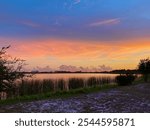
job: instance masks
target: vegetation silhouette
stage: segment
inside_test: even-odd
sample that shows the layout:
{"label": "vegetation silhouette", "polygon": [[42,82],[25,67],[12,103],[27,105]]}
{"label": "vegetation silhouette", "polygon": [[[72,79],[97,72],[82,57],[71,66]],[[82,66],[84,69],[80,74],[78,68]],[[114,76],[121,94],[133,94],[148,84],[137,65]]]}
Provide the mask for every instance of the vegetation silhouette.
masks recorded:
{"label": "vegetation silhouette", "polygon": [[145,83],[146,82],[148,82],[148,80],[150,72],[150,59],[148,58],[146,59],[144,59],[140,60],[140,62],[138,66],[138,68],[139,72],[143,75]]}
{"label": "vegetation silhouette", "polygon": [[[106,77],[102,78],[104,77],[95,78],[95,79],[92,77],[87,79],[81,78],[71,78],[67,80],[63,79],[45,79],[41,80],[33,79],[24,79],[17,82],[15,86],[18,86],[14,88],[12,94],[14,98],[16,97],[27,96],[39,94],[45,94],[51,92],[66,92],[72,90],[74,90],[82,88],[89,88],[100,87],[107,84],[113,83],[116,82],[112,79]],[[11,97],[7,97],[8,99]]]}
{"label": "vegetation silhouette", "polygon": [[130,85],[132,84],[136,77],[135,75],[129,74],[122,74],[124,75],[120,74],[122,75],[116,76],[116,81],[119,86],[123,86]]}
{"label": "vegetation silhouette", "polygon": [[15,87],[15,82],[13,81],[17,81],[16,80],[24,77],[25,76],[23,72],[22,71],[23,66],[25,65],[25,61],[21,59],[17,58],[13,58],[6,53],[7,49],[8,49],[11,47],[9,46],[5,47],[2,47],[0,51],[0,94],[6,94],[7,92],[7,96],[11,96],[13,91],[16,86]]}

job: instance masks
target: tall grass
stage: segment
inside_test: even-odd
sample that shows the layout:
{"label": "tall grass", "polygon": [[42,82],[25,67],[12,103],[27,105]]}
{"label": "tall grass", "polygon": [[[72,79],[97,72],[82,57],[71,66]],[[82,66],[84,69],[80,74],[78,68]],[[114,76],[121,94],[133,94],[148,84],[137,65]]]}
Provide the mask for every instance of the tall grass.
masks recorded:
{"label": "tall grass", "polygon": [[68,81],[69,90],[70,89],[74,89],[81,88],[85,86],[84,84],[85,80],[81,78],[70,78]]}
{"label": "tall grass", "polygon": [[74,89],[84,88],[84,87],[88,88],[92,87],[101,86],[105,84],[108,84],[114,82],[114,79],[112,79],[108,77],[101,77],[97,78],[95,77],[91,77],[87,79],[81,78],[71,78],[67,80],[61,79],[52,79],[36,80],[32,79],[28,80],[20,80],[18,84],[18,81],[15,86],[10,93],[6,94],[10,96],[8,96],[6,97],[12,98],[16,97],[29,95],[42,94],[50,92],[67,91]]}

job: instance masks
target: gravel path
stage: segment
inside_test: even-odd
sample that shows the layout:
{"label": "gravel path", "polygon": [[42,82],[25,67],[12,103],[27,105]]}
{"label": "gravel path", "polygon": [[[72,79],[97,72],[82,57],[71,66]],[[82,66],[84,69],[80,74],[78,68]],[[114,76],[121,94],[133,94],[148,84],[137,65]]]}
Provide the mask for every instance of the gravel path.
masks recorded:
{"label": "gravel path", "polygon": [[117,88],[103,92],[99,92],[90,94],[85,94],[65,99],[53,99],[37,101],[32,102],[20,103],[12,105],[10,105],[0,106],[0,112],[4,112],[2,113],[8,112],[13,113],[11,112],[17,113],[19,112],[24,113],[28,113],[26,112],[33,113],[37,113],[35,112],[43,113],[47,113],[45,112],[52,113],[102,113],[137,113],[135,112],[141,113],[145,113],[143,112],[149,113],[150,111],[150,84],[146,83],[148,84],[142,84],[129,86]]}

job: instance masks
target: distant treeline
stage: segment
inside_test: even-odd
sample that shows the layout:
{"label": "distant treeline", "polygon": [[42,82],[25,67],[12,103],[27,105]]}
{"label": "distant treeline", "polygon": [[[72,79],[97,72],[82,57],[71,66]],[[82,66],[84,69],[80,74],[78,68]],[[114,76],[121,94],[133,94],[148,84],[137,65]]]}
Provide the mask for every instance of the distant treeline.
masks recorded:
{"label": "distant treeline", "polygon": [[[140,74],[138,70],[134,69],[135,70],[131,70],[127,69],[128,70],[124,69],[120,69],[122,70],[115,70],[108,72],[106,72],[106,73],[119,74]],[[105,72],[102,72],[104,73],[105,73]]]}
{"label": "distant treeline", "polygon": [[43,72],[35,71],[29,72],[25,72],[23,73],[36,74],[44,74],[48,73],[46,74],[51,73],[102,73],[115,74],[139,74],[140,72],[139,71],[135,69],[136,70],[132,70],[126,69],[128,70],[124,69],[120,69],[120,70],[104,71],[100,72],[86,72],[78,71],[74,72],[68,71],[55,71],[51,72],[53,71],[49,72]]}

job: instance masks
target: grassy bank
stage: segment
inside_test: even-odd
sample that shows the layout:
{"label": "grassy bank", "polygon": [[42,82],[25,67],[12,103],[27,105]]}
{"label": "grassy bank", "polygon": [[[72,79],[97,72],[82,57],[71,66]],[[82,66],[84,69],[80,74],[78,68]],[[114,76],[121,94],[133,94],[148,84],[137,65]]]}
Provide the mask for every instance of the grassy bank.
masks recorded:
{"label": "grassy bank", "polygon": [[11,87],[13,88],[11,90],[7,92],[7,98],[14,98],[22,96],[29,96],[33,95],[49,93],[49,92],[53,93],[61,91],[69,91],[73,89],[88,88],[97,86],[101,86],[105,84],[107,84],[114,83],[114,79],[112,79],[108,77],[101,77],[97,78],[95,77],[91,77],[87,79],[81,78],[69,78],[68,80],[62,79],[51,79],[37,80],[33,79],[29,80],[30,79],[25,80],[21,80],[16,83],[15,87]]}
{"label": "grassy bank", "polygon": [[[44,82],[37,81],[33,81],[23,82],[23,84],[20,88],[22,93],[23,91],[24,93],[23,95],[19,95],[16,97],[4,100],[0,100],[0,104],[12,104],[22,102],[33,101],[45,99],[64,98],[75,96],[83,94],[87,94],[89,93],[102,91],[109,90],[113,88],[122,87],[120,86],[119,86],[111,80],[107,78],[105,79],[100,79],[92,78],[92,77],[87,80],[86,81],[81,79],[75,78],[70,79],[68,82],[68,84],[69,88],[66,89],[64,80],[55,81],[56,86],[55,84],[54,86],[54,81],[50,80],[42,81]],[[133,82],[134,86],[135,84],[144,83],[143,77],[139,77]],[[43,85],[45,85],[49,87],[44,87],[46,89],[43,89],[42,93],[40,87],[44,88],[43,87]],[[38,85],[39,87],[36,86]],[[39,90],[39,94],[38,92]],[[57,88],[54,88],[55,87]],[[52,88],[54,89],[51,89]]]}
{"label": "grassy bank", "polygon": [[59,98],[66,98],[79,95],[84,94],[86,94],[94,92],[104,91],[119,87],[120,86],[118,86],[115,84],[104,84],[100,86],[94,86],[83,88],[72,89],[68,91],[64,91],[50,92],[45,93],[41,94],[29,95],[17,97],[13,99],[11,99],[1,100],[0,103],[2,105],[12,104],[21,102],[34,101],[45,99],[49,99],[52,98],[50,99]]}

